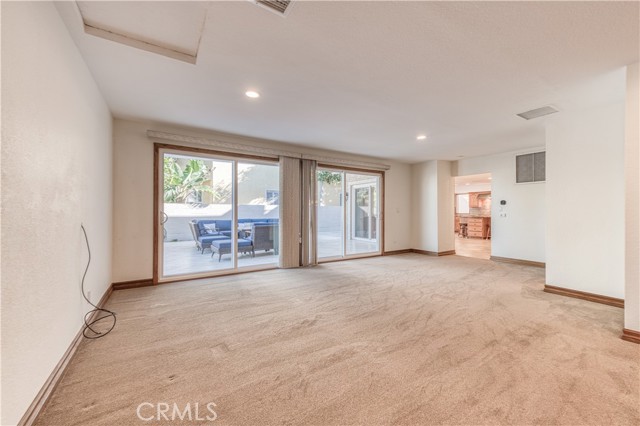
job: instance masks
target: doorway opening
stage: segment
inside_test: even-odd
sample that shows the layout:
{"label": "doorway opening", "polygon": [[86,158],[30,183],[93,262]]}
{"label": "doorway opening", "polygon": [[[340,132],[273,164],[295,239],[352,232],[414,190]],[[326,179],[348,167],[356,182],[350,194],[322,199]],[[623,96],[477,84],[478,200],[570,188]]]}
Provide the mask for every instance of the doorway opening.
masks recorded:
{"label": "doorway opening", "polygon": [[454,220],[455,244],[456,255],[485,259],[490,259],[491,255],[491,203],[492,177],[490,173],[455,177],[455,216]]}
{"label": "doorway opening", "polygon": [[376,255],[381,254],[382,247],[381,240],[381,177],[380,173],[355,172],[338,169],[319,167],[316,174],[317,184],[317,252],[319,261],[339,260],[344,258]]}

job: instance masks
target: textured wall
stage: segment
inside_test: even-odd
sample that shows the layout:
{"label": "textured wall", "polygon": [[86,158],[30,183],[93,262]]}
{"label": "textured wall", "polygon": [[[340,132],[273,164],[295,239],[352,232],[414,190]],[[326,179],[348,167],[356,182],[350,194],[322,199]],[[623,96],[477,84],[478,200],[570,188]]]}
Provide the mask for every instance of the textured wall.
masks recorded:
{"label": "textured wall", "polygon": [[624,102],[617,103],[575,112],[564,112],[552,118],[547,127],[546,239],[547,259],[547,284],[619,298],[624,298],[624,255],[625,241],[624,218],[625,201],[624,194]]}
{"label": "textured wall", "polygon": [[625,328],[640,331],[640,64],[636,63],[627,67],[627,79],[625,137],[625,227],[626,241],[625,254]]}
{"label": "textured wall", "polygon": [[411,174],[412,178],[411,185],[413,195],[411,205],[412,212],[411,219],[411,248],[428,251],[438,252],[438,162],[434,160],[417,164],[411,165]]}
{"label": "textured wall", "polygon": [[20,2],[2,2],[2,242],[2,424],[15,424],[22,416],[79,330],[88,305],[81,299],[80,282],[88,255],[79,224],[84,223],[89,235],[93,258],[85,286],[96,303],[109,286],[111,279],[112,149],[111,132],[112,118],[99,91],[52,3]]}
{"label": "textured wall", "polygon": [[454,227],[455,204],[454,199],[455,184],[452,175],[452,163],[449,161],[438,161],[438,252],[445,252],[455,250],[455,235],[453,231]]}
{"label": "textured wall", "polygon": [[454,250],[455,246],[453,229],[454,225],[454,184],[451,172],[451,161],[433,160],[412,165],[411,169],[413,198],[411,202],[412,215],[411,216],[412,244],[411,248],[434,252],[442,252]]}

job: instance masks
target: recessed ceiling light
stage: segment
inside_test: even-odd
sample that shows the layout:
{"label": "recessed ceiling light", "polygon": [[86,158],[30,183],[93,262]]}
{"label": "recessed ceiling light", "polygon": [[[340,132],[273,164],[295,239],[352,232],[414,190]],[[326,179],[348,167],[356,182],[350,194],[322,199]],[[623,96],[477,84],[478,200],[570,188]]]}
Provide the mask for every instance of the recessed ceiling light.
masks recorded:
{"label": "recessed ceiling light", "polygon": [[416,139],[419,140],[424,140],[426,139],[426,135],[418,135]]}
{"label": "recessed ceiling light", "polygon": [[468,186],[471,184],[468,182],[464,184],[467,186]]}
{"label": "recessed ceiling light", "polygon": [[492,177],[488,177],[488,180],[492,180]]}
{"label": "recessed ceiling light", "polygon": [[258,92],[254,91],[246,91],[245,94],[247,97],[252,98],[259,98],[260,96],[260,94]]}

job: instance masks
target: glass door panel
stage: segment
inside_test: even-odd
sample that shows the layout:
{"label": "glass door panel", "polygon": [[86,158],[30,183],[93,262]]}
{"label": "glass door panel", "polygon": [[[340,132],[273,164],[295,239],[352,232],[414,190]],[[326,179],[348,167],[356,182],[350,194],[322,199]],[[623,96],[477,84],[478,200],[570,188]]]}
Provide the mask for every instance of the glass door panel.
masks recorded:
{"label": "glass door panel", "polygon": [[354,187],[353,190],[352,199],[354,203],[353,214],[353,234],[352,238],[365,239],[371,239],[371,232],[370,234],[371,226],[371,205],[370,201],[371,195],[371,187],[367,186],[363,186],[359,187]]}
{"label": "glass door panel", "polygon": [[234,209],[232,192],[234,161],[203,156],[164,152],[162,156],[163,170],[161,177],[162,182],[161,217],[160,249],[159,258],[161,263],[160,278],[196,275],[235,268],[234,252],[230,249],[233,238],[232,228]]}
{"label": "glass door panel", "polygon": [[355,173],[328,169],[318,169],[317,176],[317,252],[319,260],[324,260],[369,254],[380,253],[380,245],[378,233],[379,225],[379,188],[381,179],[378,174]]}
{"label": "glass door panel", "polygon": [[273,266],[279,263],[279,165],[248,162],[238,162],[237,176],[238,186],[238,244],[237,255],[239,268],[269,265]]}
{"label": "glass door panel", "polygon": [[354,255],[380,252],[380,244],[378,236],[380,207],[378,195],[379,191],[380,179],[379,175],[351,173],[345,173],[346,194],[349,194],[348,201],[345,206],[349,232],[345,241],[345,255]]}
{"label": "glass door panel", "polygon": [[319,259],[326,258],[338,258],[344,256],[344,172],[322,169],[318,169],[317,174],[317,255]]}

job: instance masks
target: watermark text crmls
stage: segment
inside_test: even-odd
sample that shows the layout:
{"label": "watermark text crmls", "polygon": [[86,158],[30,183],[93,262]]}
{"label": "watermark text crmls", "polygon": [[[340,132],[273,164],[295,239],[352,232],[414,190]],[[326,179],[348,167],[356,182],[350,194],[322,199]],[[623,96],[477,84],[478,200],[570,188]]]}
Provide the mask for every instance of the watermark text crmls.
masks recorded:
{"label": "watermark text crmls", "polygon": [[218,416],[215,410],[216,406],[215,402],[210,402],[203,404],[198,402],[192,403],[189,402],[184,404],[161,402],[142,402],[137,406],[136,413],[139,419],[146,422],[159,421],[194,421],[211,422],[216,420]]}

